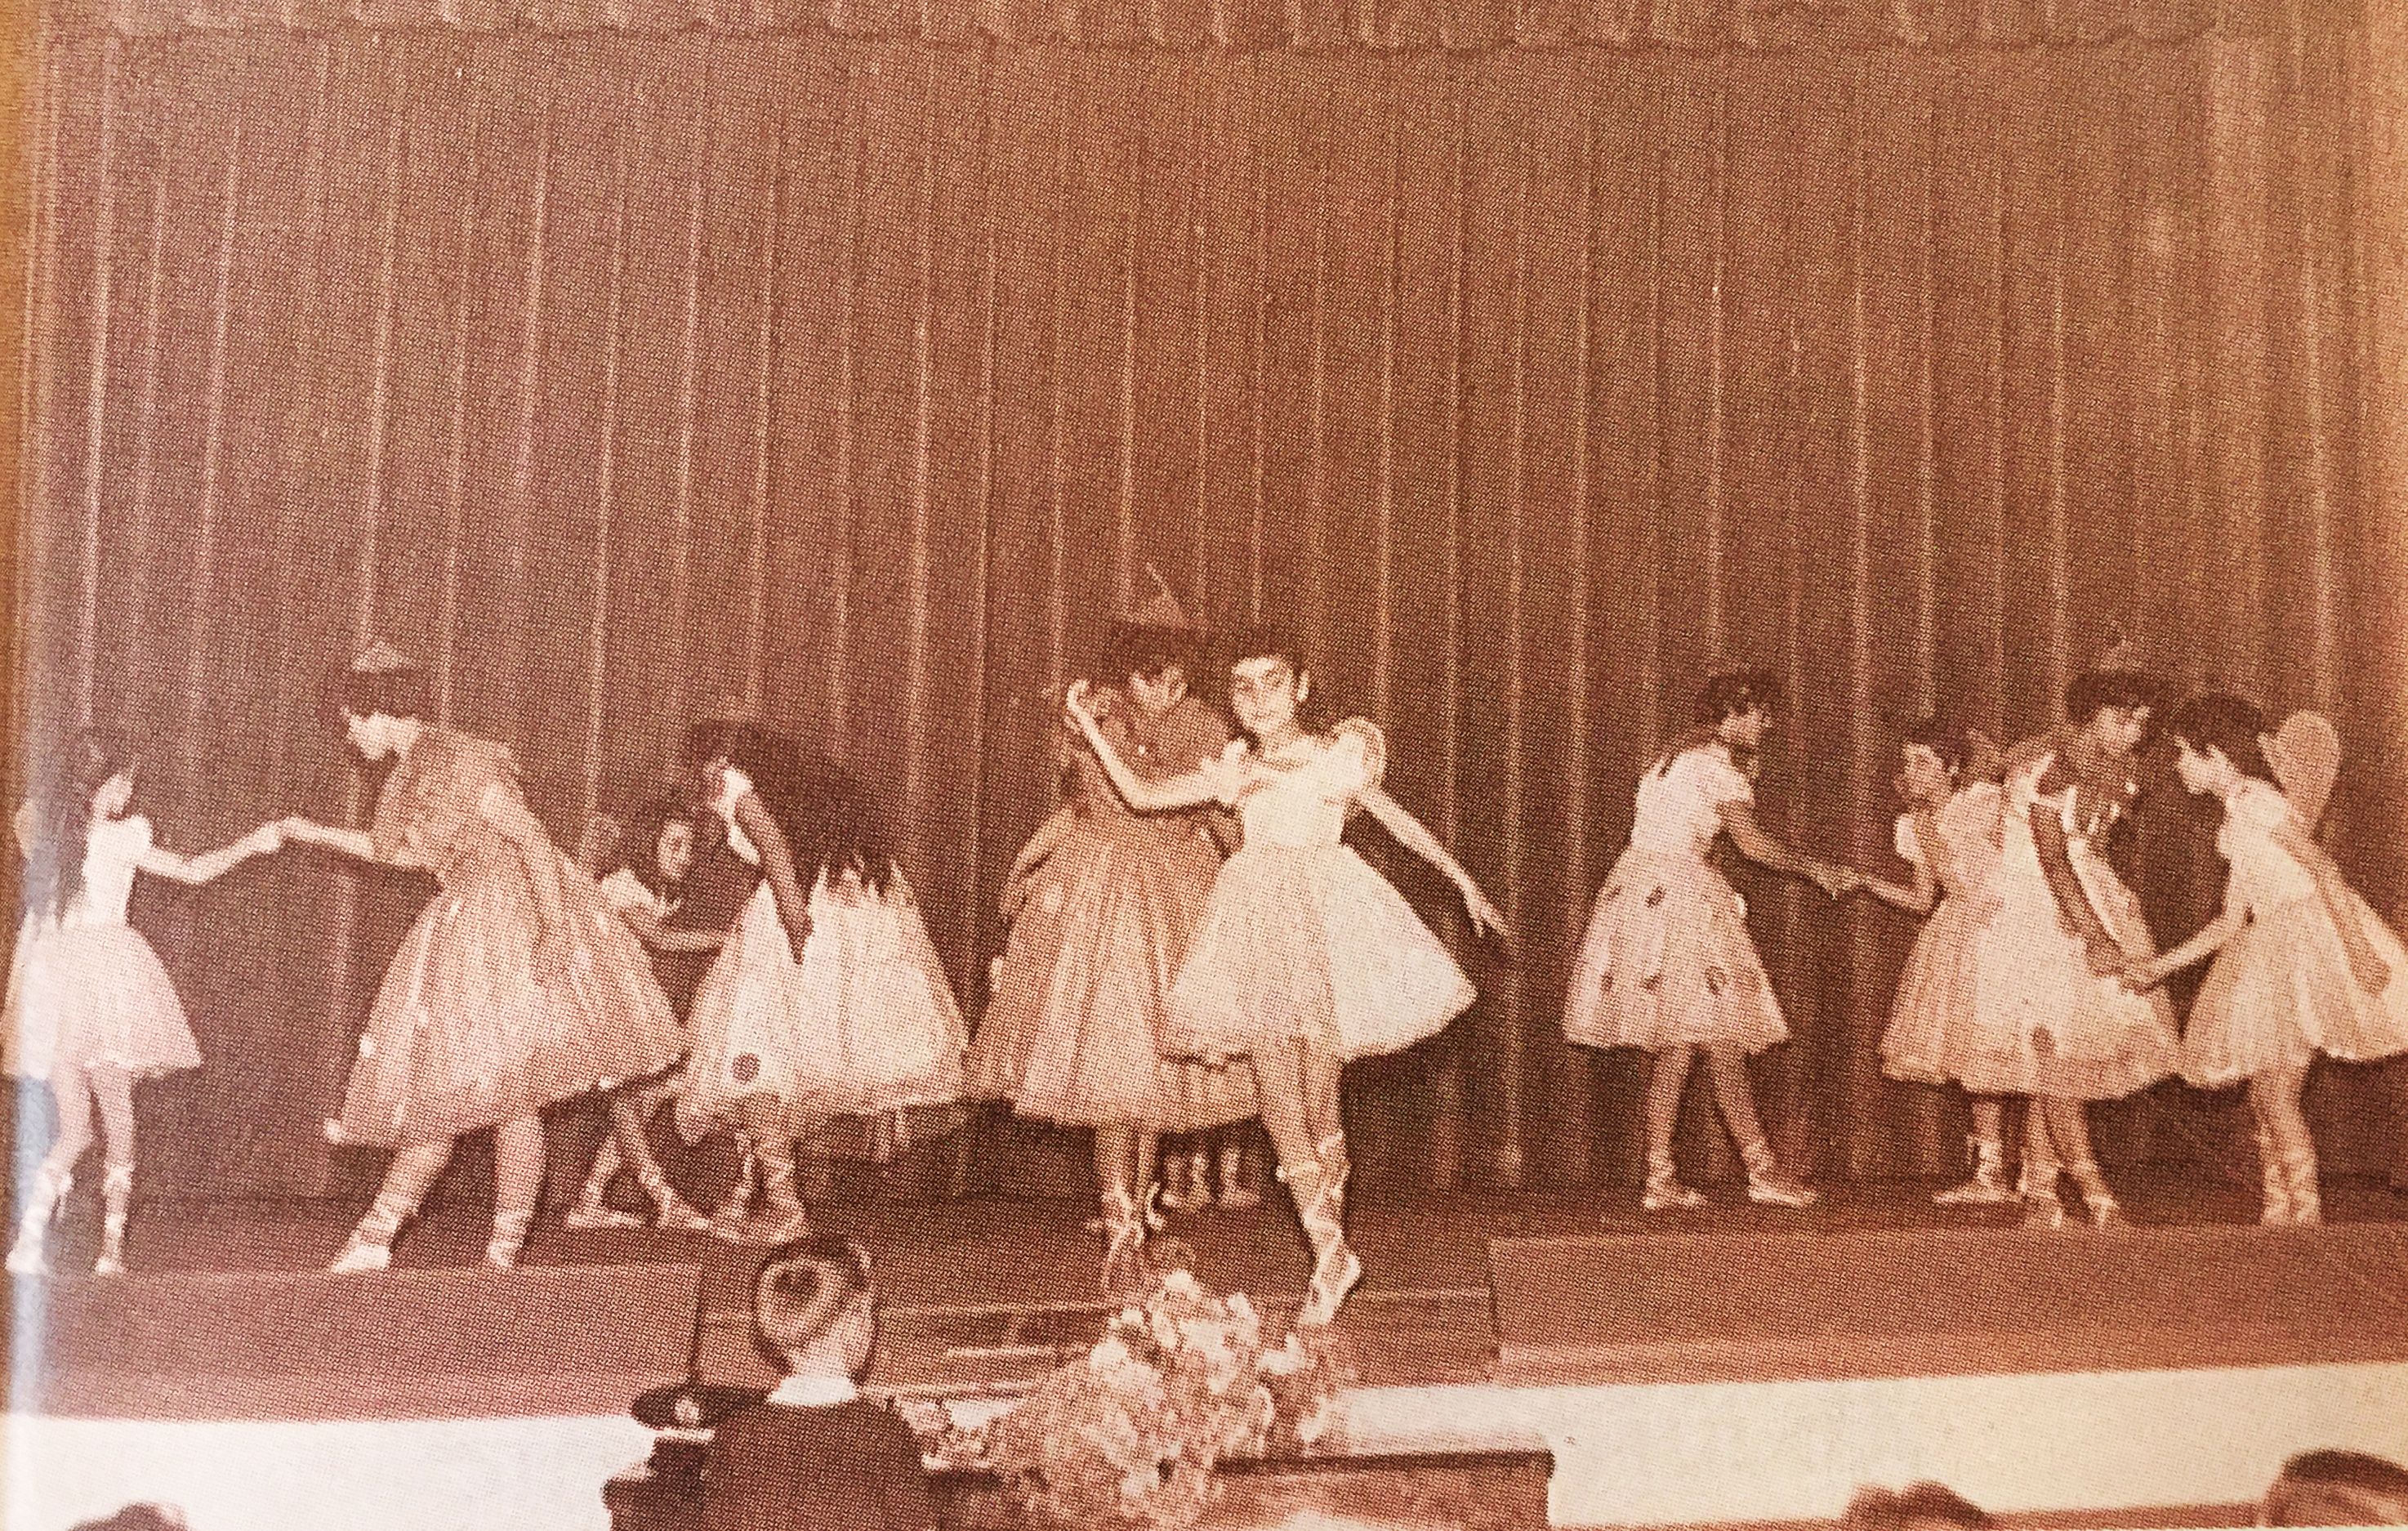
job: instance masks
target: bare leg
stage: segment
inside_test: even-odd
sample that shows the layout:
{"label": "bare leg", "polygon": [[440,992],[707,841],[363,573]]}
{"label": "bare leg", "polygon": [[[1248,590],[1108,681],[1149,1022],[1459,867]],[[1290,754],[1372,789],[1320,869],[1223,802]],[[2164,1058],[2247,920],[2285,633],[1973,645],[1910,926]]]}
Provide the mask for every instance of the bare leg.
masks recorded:
{"label": "bare leg", "polygon": [[94,1096],[100,1111],[105,1149],[103,1246],[94,1266],[96,1276],[123,1274],[123,1247],[131,1203],[136,1164],[136,1130],[132,1078],[120,1067],[96,1067],[90,1076]]}
{"label": "bare leg", "polygon": [[1782,1171],[1756,1113],[1745,1054],[1735,1049],[1715,1047],[1705,1050],[1716,1105],[1746,1166],[1749,1199],[1761,1204],[1796,1208],[1811,1206],[1819,1198],[1812,1189]]}
{"label": "bare leg", "polygon": [[1672,1144],[1682,1100],[1698,1052],[1695,1048],[1682,1047],[1652,1053],[1645,1105],[1646,1184],[1642,1196],[1642,1209],[1649,1212],[1696,1209],[1703,1204],[1704,1198],[1679,1180]]}
{"label": "bare leg", "polygon": [[417,1211],[426,1193],[449,1163],[455,1145],[452,1139],[417,1145],[395,1152],[377,1197],[329,1269],[337,1273],[378,1271],[389,1267],[393,1243],[402,1224]]}
{"label": "bare leg", "polygon": [[46,1271],[45,1244],[50,1227],[72,1186],[74,1166],[93,1142],[92,1087],[83,1073],[70,1066],[55,1066],[50,1083],[57,1117],[57,1137],[35,1176],[30,1197],[21,1215],[19,1230],[6,1263],[10,1274],[34,1275]]}
{"label": "bare leg", "polygon": [[609,1103],[612,1130],[598,1151],[593,1168],[567,1220],[571,1227],[630,1227],[642,1225],[642,1220],[609,1209],[606,1200],[609,1183],[623,1166],[632,1168],[654,1209],[653,1225],[688,1232],[707,1231],[710,1223],[678,1194],[652,1152],[647,1129],[652,1116],[672,1093],[670,1085],[657,1083],[613,1093]]}

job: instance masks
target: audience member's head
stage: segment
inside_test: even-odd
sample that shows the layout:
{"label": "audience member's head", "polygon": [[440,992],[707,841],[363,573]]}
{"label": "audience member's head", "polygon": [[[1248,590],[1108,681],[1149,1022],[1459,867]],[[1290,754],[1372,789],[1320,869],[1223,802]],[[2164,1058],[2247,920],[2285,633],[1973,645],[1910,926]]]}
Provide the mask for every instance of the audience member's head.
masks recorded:
{"label": "audience member's head", "polygon": [[1917,1482],[1898,1490],[1877,1487],[1860,1489],[1841,1517],[1840,1524],[1849,1531],[1974,1531],[1996,1524],[1988,1514],[1941,1483]]}
{"label": "audience member's head", "polygon": [[154,1504],[138,1504],[125,1507],[108,1518],[79,1523],[70,1531],[189,1531],[189,1525],[182,1512],[173,1507]]}
{"label": "audience member's head", "polygon": [[867,1366],[876,1335],[876,1305],[867,1255],[858,1244],[838,1236],[821,1234],[792,1241],[771,1251],[755,1282],[755,1327],[763,1343],[785,1359],[790,1373],[859,1377]]}
{"label": "audience member's head", "polygon": [[2408,1525],[2408,1468],[2381,1457],[2353,1451],[2319,1450],[2298,1454],[2287,1461],[2262,1501],[2259,1524],[2276,1526]]}

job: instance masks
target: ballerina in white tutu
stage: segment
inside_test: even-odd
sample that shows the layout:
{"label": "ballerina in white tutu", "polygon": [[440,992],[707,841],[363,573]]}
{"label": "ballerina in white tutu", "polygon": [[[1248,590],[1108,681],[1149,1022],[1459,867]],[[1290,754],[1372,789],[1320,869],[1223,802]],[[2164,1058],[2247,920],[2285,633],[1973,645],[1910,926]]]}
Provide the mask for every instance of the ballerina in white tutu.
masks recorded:
{"label": "ballerina in white tutu", "polygon": [[2190,1013],[2182,1044],[2182,1072],[2192,1083],[2215,1090],[2245,1082],[2257,1127],[2263,1176],[2262,1223],[2309,1225],[2322,1221],[2315,1149],[2300,1103],[2308,1070],[2318,1053],[2358,1064],[2408,1052],[2408,950],[2341,874],[2311,834],[2338,764],[2338,742],[2329,723],[2315,713],[2296,714],[2269,737],[2257,707],[2239,697],[2211,694],[2186,702],[2168,721],[2179,776],[2190,793],[2221,798],[2226,811],[2216,845],[2230,866],[2224,909],[2206,927],[2162,956],[2133,966],[2129,980],[2144,989],[2201,960],[2214,959]]}
{"label": "ballerina in white tutu", "polygon": [[1744,904],[1712,859],[1716,842],[1725,837],[1752,862],[1815,882],[1836,897],[1860,881],[1850,869],[1802,855],[1777,841],[1756,820],[1752,762],[1770,728],[1781,688],[1768,672],[1745,669],[1714,677],[1701,689],[1695,710],[1702,734],[1656,760],[1639,783],[1631,841],[1598,894],[1569,990],[1563,1025],[1567,1039],[1590,1048],[1639,1048],[1652,1054],[1646,1107],[1647,1171],[1641,1209],[1651,1212],[1695,1209],[1705,1199],[1680,1180],[1672,1149],[1679,1105],[1699,1054],[1704,1054],[1718,1108],[1746,1166],[1748,1196],[1757,1203],[1801,1209],[1816,1201],[1815,1192],[1782,1171],[1756,1115],[1746,1059],[1788,1038],[1789,1030],[1744,922]]}
{"label": "ballerina in white tutu", "polygon": [[1999,751],[1981,733],[1928,721],[1912,729],[1902,745],[1897,789],[1906,809],[1896,824],[1896,850],[1914,873],[1909,885],[1867,878],[1866,892],[1925,921],[1899,980],[1891,1021],[1880,1046],[1885,1070],[1893,1079],[1926,1084],[1958,1083],[1972,1096],[1974,1173],[1968,1182],[1941,1192],[1933,1199],[1942,1206],[2000,1205],[2014,1199],[2002,1140],[2006,1099],[2018,1082],[2013,1039],[1982,1033],[1974,999],[1980,937],[2000,902],[1997,883],[2005,836]]}
{"label": "ballerina in white tutu", "polygon": [[48,1081],[57,1107],[58,1138],[36,1174],[6,1268],[14,1275],[43,1273],[47,1234],[69,1190],[75,1165],[93,1144],[96,1106],[105,1147],[103,1243],[94,1274],[120,1275],[136,1166],[134,1089],[142,1080],[199,1066],[200,1055],[177,992],[153,949],[126,921],[137,872],[194,885],[210,881],[243,861],[277,848],[280,831],[270,824],[221,850],[188,858],[157,845],[150,819],[130,811],[137,784],[133,758],[100,734],[81,735],[61,787],[19,812],[16,834],[28,866],[24,920],[7,987],[6,1027],[10,1075]]}
{"label": "ballerina in white tutu", "polygon": [[[706,723],[689,732],[684,753],[697,788],[725,825],[731,850],[762,871],[763,879],[697,993],[692,1013],[693,1049],[675,1112],[689,1141],[729,1128],[746,1141],[748,1170],[715,1221],[725,1237],[775,1243],[803,1235],[810,1222],[796,1182],[794,1140],[834,1117],[898,1118],[916,1109],[953,1105],[963,1096],[968,1037],[958,1006],[907,880],[856,781],[842,767],[779,735],[747,724]],[[753,1161],[762,1167],[766,1219],[756,1223],[749,1216]]]}
{"label": "ballerina in white tutu", "polygon": [[1364,810],[1455,883],[1476,932],[1502,931],[1503,918],[1438,839],[1380,786],[1388,759],[1382,731],[1359,717],[1314,734],[1298,718],[1312,680],[1297,649],[1279,637],[1257,632],[1236,647],[1230,672],[1233,710],[1248,737],[1194,773],[1150,780],[1125,762],[1092,710],[1085,686],[1072,688],[1068,709],[1123,799],[1140,812],[1179,812],[1220,802],[1240,813],[1245,843],[1223,866],[1171,994],[1167,1050],[1211,1061],[1246,1057],[1253,1066],[1268,1129],[1315,1260],[1301,1324],[1328,1324],[1363,1273],[1344,1234],[1343,1200],[1350,1166],[1340,1108],[1340,1078],[1347,1060],[1399,1051],[1440,1032],[1477,997],[1469,979],[1398,893],[1340,840],[1350,813]]}

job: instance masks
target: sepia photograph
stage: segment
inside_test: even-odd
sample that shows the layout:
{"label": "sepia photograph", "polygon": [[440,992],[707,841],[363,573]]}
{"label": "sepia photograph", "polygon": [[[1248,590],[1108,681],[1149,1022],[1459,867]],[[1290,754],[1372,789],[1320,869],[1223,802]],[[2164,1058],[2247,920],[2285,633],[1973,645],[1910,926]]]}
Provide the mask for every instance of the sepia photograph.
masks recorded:
{"label": "sepia photograph", "polygon": [[2408,0],[8,0],[0,25],[0,531],[7,1174],[0,1525],[10,1531],[1744,1531],[2408,1524]]}

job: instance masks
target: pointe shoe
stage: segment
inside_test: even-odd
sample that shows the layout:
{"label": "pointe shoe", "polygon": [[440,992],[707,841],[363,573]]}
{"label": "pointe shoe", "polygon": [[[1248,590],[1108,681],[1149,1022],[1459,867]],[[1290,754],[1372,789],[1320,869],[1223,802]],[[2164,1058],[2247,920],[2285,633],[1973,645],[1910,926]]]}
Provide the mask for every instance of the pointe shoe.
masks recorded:
{"label": "pointe shoe", "polygon": [[1819,1194],[1803,1183],[1777,1171],[1761,1174],[1750,1174],[1747,1183],[1747,1195],[1750,1201],[1757,1204],[1792,1209],[1806,1209],[1818,1203]]}
{"label": "pointe shoe", "polygon": [[6,1270],[10,1276],[30,1278],[45,1276],[49,1271],[44,1239],[38,1236],[29,1238],[22,1230],[20,1236],[8,1252],[6,1262]]}
{"label": "pointe shoe", "polygon": [[1644,1213],[1694,1210],[1704,1206],[1707,1198],[1679,1180],[1675,1164],[1669,1153],[1651,1155],[1641,1206]]}
{"label": "pointe shoe", "polygon": [[1348,1297],[1364,1278],[1364,1268],[1357,1253],[1342,1238],[1318,1257],[1297,1323],[1299,1327],[1326,1327],[1332,1324]]}
{"label": "pointe shoe", "polygon": [[642,1216],[614,1209],[597,1197],[580,1197],[564,1216],[564,1227],[574,1230],[631,1230],[647,1225]]}
{"label": "pointe shoe", "polygon": [[2091,1227],[2097,1231],[2113,1231],[2130,1226],[2129,1221],[2095,1164],[2085,1163],[2067,1166],[2067,1172],[2075,1181],[2080,1191]]}
{"label": "pointe shoe", "polygon": [[519,1266],[533,1221],[534,1211],[528,1210],[495,1211],[484,1256],[486,1264],[493,1268],[504,1270],[515,1269]]}
{"label": "pointe shoe", "polygon": [[362,1239],[355,1234],[326,1269],[329,1274],[376,1273],[389,1270],[392,1260],[392,1250],[390,1245]]}
{"label": "pointe shoe", "polygon": [[1965,1183],[1937,1193],[1933,1198],[1935,1205],[1945,1207],[1992,1206],[2003,1205],[2013,1200],[2015,1195],[2005,1175],[2002,1145],[1997,1141],[1973,1139],[1975,1168],[1972,1177]]}
{"label": "pointe shoe", "polygon": [[2060,1232],[2067,1226],[2068,1217],[2064,1203],[2053,1191],[2026,1194],[2021,1198],[2023,1205],[2022,1225],[2028,1230],[2047,1232]]}
{"label": "pointe shoe", "polygon": [[2284,1168],[2293,1226],[2317,1226],[2323,1223],[2317,1166],[2313,1157],[2285,1161]]}
{"label": "pointe shoe", "polygon": [[1742,1151],[1747,1175],[1747,1196],[1755,1204],[1802,1209],[1819,1201],[1818,1194],[1799,1180],[1782,1171],[1769,1145],[1760,1141],[1747,1146]]}
{"label": "pointe shoe", "polygon": [[125,1275],[127,1268],[121,1255],[104,1252],[95,1261],[93,1273],[98,1278],[108,1278]]}

